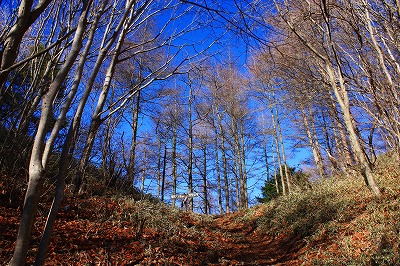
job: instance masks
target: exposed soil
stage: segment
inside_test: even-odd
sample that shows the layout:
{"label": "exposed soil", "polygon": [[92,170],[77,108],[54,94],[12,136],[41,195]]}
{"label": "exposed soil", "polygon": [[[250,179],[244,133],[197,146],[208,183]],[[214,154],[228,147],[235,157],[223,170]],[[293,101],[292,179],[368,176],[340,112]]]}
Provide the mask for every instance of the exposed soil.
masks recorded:
{"label": "exposed soil", "polygon": [[[290,265],[400,265],[399,218],[399,174],[390,167],[385,167],[381,174],[387,172],[387,188],[382,198],[377,199],[356,183],[349,187],[349,180],[335,180],[335,187],[328,186],[325,193],[308,194],[310,201],[296,201],[273,208],[269,205],[261,205],[246,211],[218,216],[199,215],[183,211],[178,211],[159,203],[129,200],[111,194],[104,196],[84,195],[73,200],[67,196],[63,202],[56,221],[45,265]],[[11,259],[17,234],[24,196],[24,180],[11,178],[4,175],[0,177],[0,265],[6,265]],[[43,191],[38,209],[26,265],[33,265],[52,197],[50,192],[55,189],[49,185]],[[289,217],[283,218],[278,215],[289,209],[294,211]],[[340,216],[332,216],[332,211],[340,211]],[[291,220],[301,221],[294,227]],[[337,195],[336,189],[347,193]],[[267,228],[274,228],[280,232],[275,232]],[[325,195],[330,196],[329,200],[324,200]]]}
{"label": "exposed soil", "polygon": [[238,214],[232,214],[215,218],[214,222],[218,232],[228,237],[222,240],[219,261],[215,265],[299,265],[298,256],[303,252],[304,243],[301,238],[291,235],[278,235],[274,237],[257,229],[257,225],[253,222],[244,223],[235,221]]}
{"label": "exposed soil", "polygon": [[[209,218],[206,222],[200,222],[192,217],[190,213],[182,212],[180,221],[176,225],[182,227],[177,235],[165,235],[164,232],[145,227],[140,231],[137,224],[127,221],[121,221],[109,219],[99,219],[98,212],[102,206],[108,206],[109,210],[117,208],[114,201],[105,197],[101,203],[89,198],[76,201],[74,205],[63,205],[56,223],[52,240],[48,253],[46,265],[166,265],[299,265],[298,256],[303,253],[304,243],[301,239],[291,235],[278,235],[274,237],[258,230],[255,222],[238,222],[238,214],[231,214]],[[0,208],[0,261],[7,262],[11,257],[19,221],[21,208],[20,204],[8,204],[2,200]],[[40,237],[39,233],[42,229],[45,221],[45,214],[39,210],[30,252],[28,256],[28,264],[32,264]],[[197,228],[189,232],[190,228]]]}

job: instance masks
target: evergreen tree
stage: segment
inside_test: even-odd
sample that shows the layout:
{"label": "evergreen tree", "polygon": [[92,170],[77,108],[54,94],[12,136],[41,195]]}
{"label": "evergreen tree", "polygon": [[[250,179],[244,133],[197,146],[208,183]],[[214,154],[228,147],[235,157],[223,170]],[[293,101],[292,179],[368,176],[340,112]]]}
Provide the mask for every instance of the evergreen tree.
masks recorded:
{"label": "evergreen tree", "polygon": [[[264,185],[261,189],[262,196],[257,198],[258,202],[263,203],[270,201],[278,196],[278,191],[282,191],[281,185],[282,186],[281,182],[280,169],[278,168],[275,172],[276,174],[268,177],[265,181]],[[294,167],[287,166],[288,171],[293,187],[297,188],[302,190],[310,188],[309,179],[309,175],[301,170],[298,170]],[[279,190],[276,189],[276,185],[275,178],[278,180]],[[284,165],[280,166],[284,168]]]}
{"label": "evergreen tree", "polygon": [[[257,197],[257,201],[261,203],[265,203],[269,201],[278,196],[277,189],[276,191],[275,178],[273,177],[265,180],[264,186],[261,189],[262,193],[262,197]],[[279,176],[275,177],[278,178],[278,177]]]}

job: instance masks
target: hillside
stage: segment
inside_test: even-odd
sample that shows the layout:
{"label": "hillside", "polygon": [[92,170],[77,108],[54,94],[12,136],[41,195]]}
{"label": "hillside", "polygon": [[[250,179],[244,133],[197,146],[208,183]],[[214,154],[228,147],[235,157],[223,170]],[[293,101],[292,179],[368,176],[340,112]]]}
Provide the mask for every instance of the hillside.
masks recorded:
{"label": "hillside", "polygon": [[[205,216],[173,209],[161,203],[152,203],[148,201],[137,201],[114,196],[96,196],[86,195],[73,201],[69,196],[64,201],[55,226],[52,242],[48,254],[46,265],[398,265],[400,261],[400,204],[400,173],[398,165],[392,157],[386,156],[380,159],[376,173],[384,194],[381,199],[375,199],[361,181],[359,176],[335,177],[315,183],[310,191],[295,193],[288,197],[281,197],[272,202],[254,207],[246,211],[220,216]],[[0,183],[0,261],[8,261],[11,256],[20,216],[23,192],[17,189],[12,179],[4,175]],[[43,211],[48,208],[40,207],[28,262],[32,263],[46,215]],[[44,193],[42,197],[47,204],[46,197],[51,198]]]}

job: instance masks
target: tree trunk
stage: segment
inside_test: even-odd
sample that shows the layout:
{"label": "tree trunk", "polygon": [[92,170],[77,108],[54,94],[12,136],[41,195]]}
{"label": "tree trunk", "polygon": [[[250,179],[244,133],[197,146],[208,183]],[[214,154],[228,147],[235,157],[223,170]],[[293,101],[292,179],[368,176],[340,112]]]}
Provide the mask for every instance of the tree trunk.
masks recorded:
{"label": "tree trunk", "polygon": [[280,124],[280,122],[278,110],[279,109],[275,108],[276,114],[277,127],[278,131],[279,139],[281,150],[282,157],[284,170],[285,179],[286,179],[287,191],[288,195],[292,190],[291,185],[291,179],[290,175],[288,171],[287,160],[286,162],[285,146],[283,140],[283,136]]}
{"label": "tree trunk", "polygon": [[71,90],[70,91],[67,96],[67,98],[62,107],[59,115],[48,140],[46,143],[43,159],[44,166],[47,162],[54,144],[64,123],[66,119],[66,115],[69,110],[73,100],[76,94],[81,80],[86,60],[93,42],[98,23],[104,11],[107,1],[104,1],[103,5],[99,9],[99,11],[93,21],[91,27],[85,48],[83,52],[80,57]]}
{"label": "tree trunk", "polygon": [[52,106],[55,98],[59,90],[81,49],[87,22],[86,18],[92,2],[85,2],[73,42],[71,50],[59,72],[50,86],[48,92],[44,95],[42,103],[42,111],[37,132],[34,141],[29,168],[29,177],[28,186],[25,198],[21,221],[13,256],[10,265],[14,266],[19,265],[24,265],[28,250],[33,226],[34,223],[42,187],[44,181],[45,167],[42,163],[44,148],[44,142],[46,138],[47,131],[52,113]]}
{"label": "tree trunk", "polygon": [[[99,127],[103,121],[100,116],[105,104],[111,84],[112,79],[114,74],[116,65],[118,62],[118,57],[122,48],[126,35],[129,29],[128,27],[124,27],[119,35],[119,37],[110,63],[107,69],[105,78],[103,84],[102,91],[99,97],[96,108],[92,116],[89,133],[82,156],[79,163],[79,167],[74,182],[74,194],[78,193],[83,182],[86,166],[87,166],[97,132]],[[133,4],[134,1],[130,1],[127,5],[122,19],[116,29],[122,28],[122,25],[126,26],[130,24],[131,20],[133,19],[131,11],[129,9]],[[96,62],[97,63],[101,64],[107,52],[116,38],[114,34],[105,47],[101,50]],[[89,85],[93,85],[98,72],[100,68],[95,68],[96,72],[94,71],[91,76]],[[92,88],[87,85],[86,90],[90,92]],[[126,22],[128,12],[131,15]],[[86,103],[87,97],[85,100],[80,101]]]}
{"label": "tree trunk", "polygon": [[[175,124],[173,129],[172,146],[172,170],[173,195],[176,195],[177,193],[177,150],[176,152],[177,146],[177,125]],[[172,205],[174,208],[176,203],[176,198],[173,198]]]}
{"label": "tree trunk", "polygon": [[74,180],[74,195],[77,195],[81,190],[84,179],[85,172],[89,161],[90,156],[94,143],[95,138],[98,130],[102,122],[102,121],[98,116],[97,118],[93,118],[90,127],[88,137],[87,137],[82,156],[81,160],[79,162],[79,167]]}
{"label": "tree trunk", "polygon": [[[157,185],[158,183],[157,194],[158,198],[161,198],[161,186],[162,188],[161,179],[161,159],[162,161],[161,148],[162,143],[160,139],[160,138],[156,132],[156,134],[158,143],[157,156]],[[157,128],[156,131],[157,133]]]}
{"label": "tree trunk", "polygon": [[103,180],[105,184],[107,184],[113,174],[112,165],[112,159],[108,157],[113,155],[110,155],[111,145],[111,140],[113,132],[112,127],[112,119],[109,119],[106,124],[104,130],[106,131],[102,134],[103,140],[103,144],[101,150],[101,169],[103,176]]}
{"label": "tree trunk", "polygon": [[237,203],[238,209],[242,209],[245,208],[245,204],[246,196],[244,189],[245,189],[244,185],[245,181],[244,180],[243,163],[241,151],[241,147],[239,139],[239,134],[240,134],[238,126],[238,120],[234,117],[232,117],[232,131],[234,143],[235,163],[235,169],[237,169],[235,177],[236,177],[236,185],[237,189],[236,191]]}
{"label": "tree trunk", "polygon": [[[305,111],[304,107],[301,108],[303,119],[305,129],[310,145],[314,158],[315,163],[317,167],[320,177],[325,178],[326,176],[325,168],[324,166],[319,143],[318,138],[315,127],[314,121],[314,117],[312,109],[310,105],[308,107],[308,116]],[[309,116],[310,120],[309,122],[308,118]]]}
{"label": "tree trunk", "polygon": [[[145,167],[143,165],[141,180],[141,191],[143,195],[146,193],[145,190],[146,171],[147,169],[143,168]],[[143,163],[145,166],[147,159],[147,152],[148,151],[144,150],[143,159]]]}
{"label": "tree trunk", "polygon": [[[279,187],[279,180],[278,180],[276,171],[277,167],[276,162],[274,158],[274,153],[272,150],[272,157],[274,168],[273,167],[274,171],[274,178],[276,189],[277,195],[280,195],[281,193],[281,191]],[[275,149],[279,151],[279,149]],[[273,147],[273,144],[272,145]],[[278,155],[279,157],[279,154]]]}
{"label": "tree trunk", "polygon": [[335,141],[336,145],[337,155],[336,161],[338,161],[338,165],[342,172],[348,174],[348,166],[354,164],[355,159],[352,153],[350,145],[347,136],[346,131],[342,124],[343,123],[336,106],[334,96],[330,92],[330,97],[332,117],[331,126],[333,128],[334,132]]}
{"label": "tree trunk", "polygon": [[266,171],[266,179],[269,180],[270,178],[269,162],[268,157],[267,145],[267,141],[265,137],[263,145],[263,147],[264,160]]}
{"label": "tree trunk", "polygon": [[244,128],[243,121],[241,122],[240,139],[240,144],[241,162],[242,166],[243,176],[241,180],[241,194],[242,208],[247,209],[248,207],[248,197],[247,178],[246,162],[245,149],[245,145]]}
{"label": "tree trunk", "polygon": [[0,69],[3,71],[0,71],[0,100],[1,100],[5,91],[5,87],[4,85],[10,72],[8,68],[12,66],[16,59],[19,51],[19,47],[22,41],[24,34],[46,8],[50,4],[51,0],[44,0],[39,2],[36,7],[32,8],[34,1],[32,0],[22,0],[18,8],[18,13],[16,23],[14,24],[4,40],[3,48],[0,52]]}
{"label": "tree trunk", "polygon": [[[58,54],[54,60],[48,60],[44,73],[33,73],[32,75],[35,77],[30,86],[29,92],[26,94],[26,98],[33,97],[33,100],[27,100],[23,111],[20,118],[18,125],[18,129],[16,135],[21,136],[26,135],[33,115],[39,105],[44,92],[48,87],[44,84],[40,84],[40,81],[42,81],[43,77],[47,77],[51,76],[52,71],[55,72],[55,66],[60,63],[60,58],[63,54],[63,52],[67,47],[62,47],[64,48],[59,49]],[[42,56],[41,62],[45,60],[46,56]],[[42,64],[39,64],[39,68],[41,68]],[[57,131],[57,128],[52,130]],[[34,72],[40,72],[39,70]],[[34,94],[37,90],[36,95]]]}
{"label": "tree trunk", "polygon": [[69,151],[74,135],[74,131],[71,123],[71,126],[67,134],[62,150],[58,168],[59,171],[56,180],[56,187],[54,199],[49,213],[46,222],[43,234],[39,244],[38,252],[36,256],[35,265],[36,266],[44,265],[45,260],[53,229],[59,208],[64,196],[64,191],[65,179],[67,174],[69,159]]}
{"label": "tree trunk", "polygon": [[[74,143],[77,138],[77,134],[79,130],[80,125],[83,112],[95,82],[96,78],[101,67],[108,52],[114,43],[118,36],[118,34],[122,28],[129,13],[134,1],[130,1],[126,7],[123,15],[117,26],[113,30],[113,34],[111,35],[106,43],[105,42],[106,39],[111,30],[111,26],[112,20],[109,21],[111,22],[107,25],[107,29],[104,34],[102,43],[98,55],[94,64],[93,69],[87,82],[85,90],[83,94],[79,103],[72,122],[72,127],[74,131],[73,143],[70,144],[74,147]],[[108,4],[108,0],[104,1],[104,8]],[[75,177],[74,183],[80,183],[75,179],[82,177]]]}
{"label": "tree trunk", "polygon": [[225,200],[225,209],[226,213],[230,213],[230,191],[229,189],[230,185],[228,175],[228,164],[226,152],[225,141],[225,135],[222,124],[222,120],[220,112],[217,112],[218,121],[218,125],[220,133],[221,141],[221,150],[223,173],[224,186]]}
{"label": "tree trunk", "polygon": [[[54,199],[47,218],[44,232],[40,241],[38,251],[35,262],[35,266],[43,265],[44,263],[53,228],[59,208],[64,196],[65,176],[66,178],[69,159],[69,151],[75,134],[74,133],[73,125],[72,122],[64,142],[58,168],[58,174],[56,180],[56,187]],[[59,130],[61,129],[61,124],[63,124],[65,120],[66,114],[75,95],[82,76],[83,70],[94,36],[98,22],[103,12],[106,3],[104,3],[94,20],[92,24],[87,43],[79,61],[73,85],[65,103],[64,104],[59,116],[46,145],[42,162],[45,166],[54,143]]]}
{"label": "tree trunk", "polygon": [[[188,169],[188,187],[189,193],[193,193],[193,126],[192,107],[193,101],[194,99],[192,93],[192,87],[190,84],[189,88],[188,109],[188,116],[189,122],[188,120],[189,126],[189,133],[188,131],[189,137],[189,145],[188,150],[189,148]],[[190,200],[190,211],[194,211],[193,200]]]}
{"label": "tree trunk", "polygon": [[347,91],[343,79],[341,75],[339,75],[339,89],[336,83],[335,76],[331,65],[327,63],[326,69],[337,100],[341,109],[343,113],[343,119],[346,127],[353,151],[355,155],[360,163],[361,168],[361,172],[368,187],[371,189],[375,196],[380,197],[381,193],[376,183],[375,178],[373,174],[371,166],[368,161],[365,151],[359,140],[357,136],[357,130],[353,121],[354,119],[350,111],[349,101]]}
{"label": "tree trunk", "polygon": [[[339,105],[343,114],[343,118],[352,148],[355,155],[361,166],[361,172],[367,185],[371,189],[375,196],[380,197],[381,193],[378,187],[370,164],[364,148],[358,136],[358,129],[354,122],[355,122],[354,118],[351,114],[347,88],[346,87],[343,76],[341,62],[338,57],[331,30],[329,11],[324,7],[323,13],[326,25],[327,35],[330,48],[331,48],[336,66],[336,75],[332,64],[329,60],[325,60],[325,68],[328,75],[330,83]],[[338,80],[338,86],[337,83],[336,77]]]}
{"label": "tree trunk", "polygon": [[166,171],[167,152],[167,144],[165,141],[164,146],[163,164],[161,187],[161,201],[164,202],[165,185]]}
{"label": "tree trunk", "polygon": [[240,179],[238,172],[239,172],[238,167],[238,163],[236,158],[234,158],[233,161],[233,171],[235,182],[234,181],[235,187],[235,195],[234,193],[236,205],[236,210],[237,210],[241,209],[240,200],[240,185],[239,187],[240,182],[239,177]]}
{"label": "tree trunk", "polygon": [[272,114],[272,119],[274,131],[275,146],[276,148],[277,160],[280,174],[282,190],[283,195],[287,195],[288,194],[285,177],[283,170],[281,159],[281,151],[279,138],[278,133],[278,128],[276,118],[274,114],[275,111],[272,108],[271,116]]}
{"label": "tree trunk", "polygon": [[361,167],[361,172],[367,185],[372,191],[375,196],[380,197],[381,193],[377,185],[370,165],[363,146],[357,135],[358,130],[355,124],[353,123],[354,119],[351,113],[347,88],[345,84],[341,61],[339,57],[340,55],[337,50],[335,45],[335,41],[332,34],[331,15],[325,1],[321,3],[322,18],[324,21],[324,26],[318,25],[322,31],[323,37],[321,39],[328,53],[326,55],[321,53],[316,47],[303,37],[299,31],[286,16],[282,11],[276,0],[274,0],[275,6],[280,14],[281,17],[304,46],[308,48],[311,53],[318,58],[323,65],[324,70],[328,77],[328,80],[341,110],[348,137],[350,141],[353,152]]}
{"label": "tree trunk", "polygon": [[[380,40],[382,46],[378,43],[377,36],[378,32],[373,26],[373,20],[370,16],[368,1],[363,1],[364,18],[367,29],[369,33],[368,37],[372,41],[372,45],[376,53],[379,64],[379,67],[385,78],[382,82],[383,84],[381,90],[383,93],[382,97],[384,101],[377,99],[375,104],[380,112],[386,118],[377,119],[374,113],[372,116],[376,119],[378,123],[384,124],[384,127],[387,127],[390,134],[392,134],[395,141],[393,142],[396,149],[399,150],[400,132],[400,127],[398,122],[398,118],[400,114],[399,105],[400,107],[400,99],[396,85],[393,79],[396,74],[400,76],[400,67],[390,48],[386,43],[385,38],[381,37]],[[366,75],[368,75],[370,79],[370,83],[374,84],[374,75],[369,71],[365,71]],[[390,71],[387,66],[387,62],[391,65],[393,74],[391,75]],[[376,94],[376,89],[371,85],[372,94]],[[384,53],[382,45],[386,48],[386,54]],[[382,121],[386,120],[386,122]]]}
{"label": "tree trunk", "polygon": [[224,210],[223,209],[222,188],[221,183],[221,177],[220,168],[219,157],[218,140],[219,136],[217,131],[215,127],[215,129],[215,153],[215,169],[217,177],[217,189],[218,199],[219,213],[222,214],[223,214]]}
{"label": "tree trunk", "polygon": [[135,175],[135,167],[136,149],[137,137],[138,129],[138,125],[140,109],[141,92],[139,91],[138,90],[136,98],[135,105],[132,111],[132,138],[131,149],[130,153],[128,171],[128,175],[131,179],[132,184],[134,184],[135,180],[134,181]]}
{"label": "tree trunk", "polygon": [[202,149],[203,151],[203,169],[202,173],[203,185],[203,194],[204,200],[203,198],[204,208],[204,214],[208,214],[209,213],[208,204],[209,206],[208,195],[207,176],[207,154],[206,143],[203,143],[203,146],[204,145]]}
{"label": "tree trunk", "polygon": [[384,55],[378,43],[376,38],[376,34],[371,21],[370,14],[368,9],[369,7],[368,3],[364,0],[363,1],[365,18],[369,35],[378,58],[379,66],[381,69],[386,79],[389,89],[391,97],[391,98],[395,100],[393,101],[396,107],[400,105],[400,100],[397,91],[396,87],[385,63],[385,60]]}

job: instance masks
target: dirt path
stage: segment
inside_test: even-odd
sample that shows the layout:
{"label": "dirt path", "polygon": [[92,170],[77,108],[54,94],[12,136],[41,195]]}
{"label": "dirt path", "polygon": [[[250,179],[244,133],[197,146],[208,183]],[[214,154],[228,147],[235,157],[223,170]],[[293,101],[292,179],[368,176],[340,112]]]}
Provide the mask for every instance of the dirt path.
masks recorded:
{"label": "dirt path", "polygon": [[230,215],[226,215],[215,219],[215,225],[222,235],[218,261],[210,265],[299,265],[300,261],[296,258],[303,252],[304,242],[300,238],[289,235],[280,235],[273,237],[255,229],[257,228],[256,223],[235,223]]}
{"label": "dirt path", "polygon": [[[169,228],[173,233],[166,231],[169,226],[157,225],[157,218],[138,235],[138,222],[134,219],[121,219],[114,215],[122,213],[130,214],[136,210],[132,207],[126,210],[113,199],[97,197],[93,198],[81,199],[68,209],[62,208],[58,216],[48,253],[46,265],[167,265],[296,265],[300,265],[299,256],[305,252],[304,243],[301,239],[288,235],[278,235],[274,237],[258,229],[255,217],[249,220],[239,219],[243,213],[229,214],[212,218],[208,217],[203,220],[196,218],[190,213],[181,213],[177,216],[172,216],[176,221],[176,225]],[[12,255],[20,217],[21,202],[16,202],[12,206],[4,201],[0,201],[0,233],[0,262],[9,261]],[[32,238],[33,248],[28,257],[28,265],[33,263],[36,246],[39,241],[46,216],[38,215]],[[114,216],[104,215],[109,210]]]}

